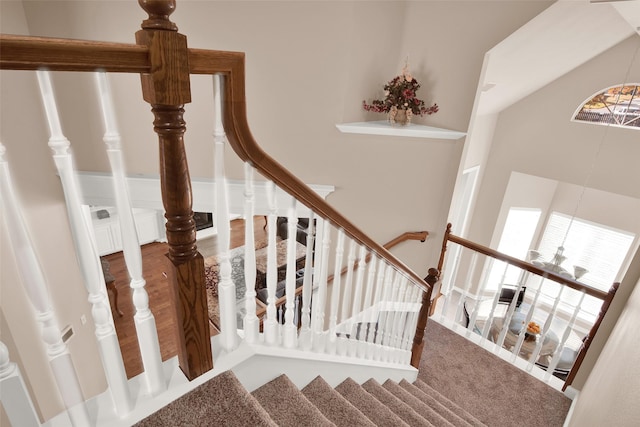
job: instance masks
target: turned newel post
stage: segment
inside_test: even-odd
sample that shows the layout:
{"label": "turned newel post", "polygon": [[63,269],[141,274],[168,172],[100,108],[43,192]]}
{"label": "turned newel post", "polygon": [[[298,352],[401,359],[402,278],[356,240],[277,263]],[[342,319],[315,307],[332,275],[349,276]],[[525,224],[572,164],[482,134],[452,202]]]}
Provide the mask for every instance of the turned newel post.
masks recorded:
{"label": "turned newel post", "polygon": [[190,380],[213,368],[208,320],[203,258],[198,252],[196,246],[196,231],[192,208],[192,190],[184,144],[185,123],[183,119],[184,104],[191,102],[187,43],[186,36],[178,33],[176,25],[169,20],[169,15],[175,10],[175,0],[138,0],[140,5],[150,17],[142,22],[142,29],[136,33],[136,43],[148,46],[151,73],[141,75],[143,97],[151,106],[155,118],[154,127],[159,139],[161,188],[166,220],[166,231],[169,248],[169,281],[172,288],[178,324],[178,356],[181,369]]}
{"label": "turned newel post", "polygon": [[424,280],[429,284],[429,288],[427,292],[423,293],[422,299],[422,303],[418,317],[418,319],[412,347],[411,365],[417,369],[419,366],[424,344],[424,335],[429,315],[430,305],[432,301],[432,297],[433,291],[439,279],[439,271],[434,268],[429,268],[427,277]]}

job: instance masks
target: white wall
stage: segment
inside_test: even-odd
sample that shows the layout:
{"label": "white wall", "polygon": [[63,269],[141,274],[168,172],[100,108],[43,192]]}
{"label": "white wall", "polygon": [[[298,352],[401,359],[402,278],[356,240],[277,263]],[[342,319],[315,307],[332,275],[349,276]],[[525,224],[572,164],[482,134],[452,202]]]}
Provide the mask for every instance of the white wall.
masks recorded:
{"label": "white wall", "polygon": [[[637,160],[640,156],[639,131],[572,122],[571,117],[578,106],[598,90],[624,82],[627,75],[635,82],[640,74],[640,58],[634,55],[640,44],[640,36],[633,36],[502,112],[498,119],[492,145],[476,205],[468,238],[483,244],[489,244],[496,228],[503,199],[513,171],[559,181],[581,188],[585,185],[593,189],[636,200],[640,199],[640,170],[637,166]],[[608,203],[594,194],[585,196],[579,205],[578,216],[606,224],[611,221],[637,225],[638,211],[624,203]],[[621,287],[591,348],[574,383],[577,389],[581,388],[610,332],[611,322],[615,322],[636,282],[626,283],[629,289]],[[572,191],[553,201],[553,205],[571,215],[576,207],[580,192]]]}
{"label": "white wall", "polygon": [[640,251],[633,262],[635,266],[620,287],[633,290],[610,334],[609,338],[583,387],[576,404],[569,426],[636,426],[640,419],[640,365],[638,361],[640,357],[640,329],[638,325],[640,317]]}

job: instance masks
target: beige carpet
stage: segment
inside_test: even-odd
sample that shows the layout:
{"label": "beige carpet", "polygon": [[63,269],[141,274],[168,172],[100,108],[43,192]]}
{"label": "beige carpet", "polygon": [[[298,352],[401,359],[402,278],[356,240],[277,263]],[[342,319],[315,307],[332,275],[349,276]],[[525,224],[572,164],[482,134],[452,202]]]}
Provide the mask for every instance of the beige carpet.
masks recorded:
{"label": "beige carpet", "polygon": [[563,395],[431,320],[427,328],[425,350],[420,364],[419,378],[415,383],[387,381],[381,385],[372,379],[360,385],[349,378],[333,389],[320,376],[300,390],[283,374],[250,393],[243,388],[232,372],[228,371],[211,380],[141,421],[137,426],[206,426],[213,425],[236,426],[334,426],[347,427],[394,426],[456,427],[507,426],[541,427],[562,426],[570,404],[569,400]]}

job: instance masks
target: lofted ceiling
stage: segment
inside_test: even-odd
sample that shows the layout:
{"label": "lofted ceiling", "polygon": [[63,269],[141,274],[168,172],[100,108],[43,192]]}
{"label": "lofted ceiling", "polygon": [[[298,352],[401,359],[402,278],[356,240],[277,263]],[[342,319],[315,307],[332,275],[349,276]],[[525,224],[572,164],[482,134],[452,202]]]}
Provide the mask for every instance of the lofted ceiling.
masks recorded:
{"label": "lofted ceiling", "polygon": [[559,0],[490,50],[486,55],[476,114],[483,115],[497,113],[617,44],[635,33],[640,35],[640,0]]}

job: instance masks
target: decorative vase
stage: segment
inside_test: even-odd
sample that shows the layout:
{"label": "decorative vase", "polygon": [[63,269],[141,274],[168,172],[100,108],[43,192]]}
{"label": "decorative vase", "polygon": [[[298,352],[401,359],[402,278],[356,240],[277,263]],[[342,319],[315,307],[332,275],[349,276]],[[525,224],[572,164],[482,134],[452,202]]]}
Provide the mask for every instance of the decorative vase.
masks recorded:
{"label": "decorative vase", "polygon": [[407,110],[402,109],[398,109],[389,112],[389,122],[393,124],[406,125],[410,123],[411,117],[411,113],[407,114]]}

